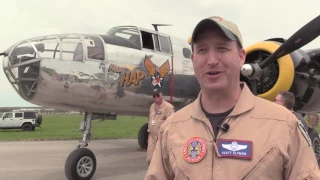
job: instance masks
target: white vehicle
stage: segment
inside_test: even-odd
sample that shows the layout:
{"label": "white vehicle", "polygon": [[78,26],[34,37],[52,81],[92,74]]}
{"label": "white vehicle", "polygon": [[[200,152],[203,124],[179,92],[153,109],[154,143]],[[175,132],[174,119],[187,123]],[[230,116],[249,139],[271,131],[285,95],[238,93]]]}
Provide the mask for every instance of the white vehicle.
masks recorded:
{"label": "white vehicle", "polygon": [[20,128],[24,131],[34,131],[35,129],[35,127],[40,127],[40,126],[42,122],[42,116],[40,115],[35,111],[20,111],[16,112],[4,112],[1,116],[1,112],[0,115],[0,129],[20,129]]}

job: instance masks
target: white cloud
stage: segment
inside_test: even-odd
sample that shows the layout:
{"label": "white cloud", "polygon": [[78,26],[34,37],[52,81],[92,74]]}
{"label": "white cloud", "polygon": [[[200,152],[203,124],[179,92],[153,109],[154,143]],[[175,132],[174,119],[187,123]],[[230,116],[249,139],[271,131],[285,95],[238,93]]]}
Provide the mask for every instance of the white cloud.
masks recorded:
{"label": "white cloud", "polygon": [[[93,1],[75,0],[70,1],[62,0],[51,1],[31,0],[27,1],[23,0],[3,0],[0,7],[1,26],[0,41],[0,51],[3,51],[14,43],[24,39],[36,36],[57,33],[67,33],[71,32],[88,33],[98,33],[102,34],[106,33],[109,28],[119,25],[136,25],[152,29],[151,23],[161,23],[172,24],[175,26],[167,27],[159,27],[160,31],[182,38],[186,40],[190,36],[195,25],[200,19],[210,16],[217,15],[231,20],[237,23],[243,35],[244,46],[248,46],[259,41],[274,37],[280,37],[287,38],[312,19],[317,16],[319,11],[317,6],[314,6],[319,2],[315,0],[309,0],[307,4],[300,1],[294,0],[279,1],[279,0],[260,1],[254,0],[223,0],[217,1],[206,0],[188,1],[178,0],[174,1],[170,0],[164,0],[160,1],[152,0],[141,0],[137,1],[123,0],[114,1],[98,0]],[[1,89],[0,87],[0,106],[4,106],[6,101],[11,98],[14,104],[19,106],[25,103],[16,93],[8,82],[2,70],[0,76]],[[320,40],[316,39],[302,49],[320,47]]]}

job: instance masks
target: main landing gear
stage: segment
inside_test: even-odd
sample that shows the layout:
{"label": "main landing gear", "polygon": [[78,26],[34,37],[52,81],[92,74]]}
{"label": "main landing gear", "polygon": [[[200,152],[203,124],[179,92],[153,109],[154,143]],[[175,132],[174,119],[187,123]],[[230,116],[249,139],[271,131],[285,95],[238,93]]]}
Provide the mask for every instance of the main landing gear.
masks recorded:
{"label": "main landing gear", "polygon": [[90,149],[86,148],[91,140],[92,138],[90,128],[91,130],[91,121],[95,119],[100,119],[104,120],[106,116],[110,119],[114,120],[116,119],[116,115],[108,114],[103,114],[85,113],[83,122],[82,120],[80,124],[80,129],[83,133],[83,137],[76,149],[73,151],[71,153],[68,157],[65,163],[65,173],[68,180],[90,180],[93,176],[95,172],[97,166],[97,162],[96,158],[94,154]]}

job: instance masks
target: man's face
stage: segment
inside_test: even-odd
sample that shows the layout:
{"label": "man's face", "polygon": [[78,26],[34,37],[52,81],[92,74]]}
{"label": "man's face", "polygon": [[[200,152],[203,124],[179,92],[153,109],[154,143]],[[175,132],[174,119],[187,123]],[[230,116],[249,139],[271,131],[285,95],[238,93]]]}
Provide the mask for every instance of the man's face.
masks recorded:
{"label": "man's face", "polygon": [[162,93],[155,93],[153,96],[155,104],[156,103],[160,103],[162,99]]}
{"label": "man's face", "polygon": [[281,100],[281,96],[279,93],[274,100],[274,103],[276,103],[280,105],[284,106],[284,102]]}
{"label": "man's face", "polygon": [[315,115],[311,115],[309,121],[309,126],[312,128],[316,128],[318,125],[319,121]]}
{"label": "man's face", "polygon": [[234,84],[238,84],[240,80],[240,67],[244,64],[245,58],[245,52],[242,48],[241,51],[237,46],[237,42],[227,39],[221,30],[215,27],[208,27],[198,35],[197,40],[193,43],[194,50],[191,58],[193,63],[195,75],[202,89],[211,90],[222,90],[230,89]]}

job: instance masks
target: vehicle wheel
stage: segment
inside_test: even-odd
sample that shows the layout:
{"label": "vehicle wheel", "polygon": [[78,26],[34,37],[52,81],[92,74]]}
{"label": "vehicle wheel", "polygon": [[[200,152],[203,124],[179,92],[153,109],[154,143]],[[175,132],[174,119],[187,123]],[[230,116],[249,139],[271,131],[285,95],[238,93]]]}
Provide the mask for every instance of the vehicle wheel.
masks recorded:
{"label": "vehicle wheel", "polygon": [[148,137],[149,133],[147,131],[148,127],[148,123],[144,124],[140,129],[138,135],[138,141],[140,148],[145,149],[147,149],[148,145]]}
{"label": "vehicle wheel", "polygon": [[320,138],[318,133],[315,129],[311,128],[308,128],[308,133],[312,142],[313,149],[315,153],[318,163],[318,164],[320,168]]}
{"label": "vehicle wheel", "polygon": [[96,168],[96,158],[94,154],[90,149],[84,148],[78,148],[71,152],[71,153],[68,157],[65,164],[65,173],[68,180],[90,180],[93,176],[95,172]]}
{"label": "vehicle wheel", "polygon": [[40,114],[36,120],[36,121],[40,126],[42,123],[42,116]]}
{"label": "vehicle wheel", "polygon": [[22,131],[32,131],[33,126],[31,124],[27,123],[25,124],[23,124],[22,127]]}

